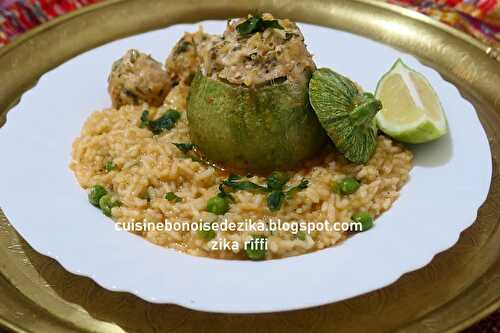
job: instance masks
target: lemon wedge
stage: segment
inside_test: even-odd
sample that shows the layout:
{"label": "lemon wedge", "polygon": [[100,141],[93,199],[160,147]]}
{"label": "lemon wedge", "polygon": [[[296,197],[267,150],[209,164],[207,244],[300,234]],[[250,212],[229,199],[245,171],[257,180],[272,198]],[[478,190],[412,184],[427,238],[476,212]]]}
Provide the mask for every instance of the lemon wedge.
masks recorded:
{"label": "lemon wedge", "polygon": [[447,121],[437,94],[423,75],[410,68],[398,59],[389,72],[382,77],[378,84],[376,92],[376,98],[382,102],[383,108],[376,116],[376,121],[379,129],[389,136],[399,141],[409,143],[425,143],[439,138],[447,133]]}

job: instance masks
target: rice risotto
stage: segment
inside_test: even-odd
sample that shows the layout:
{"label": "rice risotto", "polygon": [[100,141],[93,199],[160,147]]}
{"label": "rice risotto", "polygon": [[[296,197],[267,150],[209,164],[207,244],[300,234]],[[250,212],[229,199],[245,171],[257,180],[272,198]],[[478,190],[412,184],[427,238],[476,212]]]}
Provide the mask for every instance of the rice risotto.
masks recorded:
{"label": "rice risotto", "polygon": [[89,202],[115,221],[117,227],[133,232],[158,245],[202,257],[260,260],[295,256],[329,247],[342,241],[353,232],[365,231],[373,226],[373,219],[389,209],[398,197],[401,187],[407,182],[412,165],[412,153],[386,136],[377,136],[373,118],[382,105],[372,94],[364,92],[355,82],[330,70],[317,69],[299,27],[288,19],[275,19],[270,13],[229,20],[223,35],[211,35],[200,29],[194,33],[185,33],[173,48],[164,65],[134,48],[114,63],[107,83],[113,107],[93,113],[86,121],[80,135],[73,143],[71,167],[81,187],[89,190]]}
{"label": "rice risotto", "polygon": [[[146,106],[127,106],[95,112],[88,118],[73,146],[71,168],[81,186],[86,189],[98,183],[115,192],[122,206],[112,208],[113,217],[117,222],[128,223],[175,221],[208,221],[218,223],[224,219],[237,222],[248,220],[259,221],[271,218],[283,221],[305,221],[309,223],[348,222],[355,211],[368,211],[375,217],[388,210],[398,197],[400,189],[408,179],[411,168],[412,153],[383,135],[379,136],[376,152],[366,165],[357,165],[349,163],[331,147],[324,154],[293,173],[290,184],[299,183],[302,178],[309,179],[310,186],[285,202],[281,210],[272,214],[266,205],[265,195],[239,191],[232,193],[236,201],[225,215],[219,216],[206,212],[207,200],[217,194],[219,184],[228,176],[226,172],[188,158],[171,143],[176,142],[190,142],[188,125],[185,112],[188,87],[182,84],[176,86],[168,95],[163,106],[159,108],[148,107],[152,118],[170,108],[181,110],[181,118],[173,129],[157,137],[149,129],[139,127],[140,117]],[[153,231],[140,232],[141,236],[154,244],[179,250],[193,255],[229,259],[245,259],[243,247],[244,242],[252,238],[252,232],[218,232],[216,237],[208,242],[200,238],[195,231]],[[297,255],[329,247],[345,239],[349,233],[337,231],[315,231],[300,239],[290,231],[280,231],[266,234],[268,241],[267,259],[278,258]],[[363,184],[354,194],[343,196],[332,192],[331,183],[346,176],[354,176]],[[211,250],[212,244],[223,239],[238,242],[241,250],[231,251]],[[167,192],[173,192],[182,198],[182,202],[171,202],[164,198]],[[265,184],[265,177],[254,176],[249,179],[258,184]],[[111,159],[116,166],[114,170],[106,171],[103,167]]]}

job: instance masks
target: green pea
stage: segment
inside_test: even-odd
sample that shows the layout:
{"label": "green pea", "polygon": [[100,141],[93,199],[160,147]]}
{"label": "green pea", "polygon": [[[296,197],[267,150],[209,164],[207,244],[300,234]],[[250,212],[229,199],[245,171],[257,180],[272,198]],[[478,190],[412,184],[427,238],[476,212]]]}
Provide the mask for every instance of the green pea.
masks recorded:
{"label": "green pea", "polygon": [[361,227],[361,231],[360,229],[359,231],[363,232],[373,227],[373,218],[371,214],[367,212],[360,212],[353,214],[351,218],[354,222],[360,223]]}
{"label": "green pea", "polygon": [[223,198],[219,196],[215,196],[215,197],[210,198],[207,203],[207,211],[217,215],[222,215],[226,213],[229,209],[229,205],[227,201]]}
{"label": "green pea", "polygon": [[251,240],[245,243],[245,251],[248,258],[255,261],[262,260],[266,259],[267,249],[267,238],[265,237],[256,237]]}
{"label": "green pea", "polygon": [[215,230],[209,229],[211,230],[198,230],[197,233],[198,237],[199,237],[206,241],[209,241],[215,238],[217,234]]}
{"label": "green pea", "polygon": [[107,194],[107,191],[103,186],[99,185],[95,185],[91,187],[91,188],[88,195],[88,199],[91,204],[97,207],[99,207],[99,201],[103,196]]}
{"label": "green pea", "polygon": [[298,239],[302,241],[305,241],[306,240],[306,236],[307,236],[306,232],[302,231],[298,231],[297,236]]}
{"label": "green pea", "polygon": [[340,192],[345,195],[351,194],[355,192],[359,189],[360,185],[359,181],[351,177],[345,177],[340,183]]}
{"label": "green pea", "polygon": [[119,206],[120,203],[110,194],[105,194],[107,195],[102,196],[99,201],[99,206],[105,216],[111,217],[112,216],[112,212],[111,211],[113,207],[118,206]]}

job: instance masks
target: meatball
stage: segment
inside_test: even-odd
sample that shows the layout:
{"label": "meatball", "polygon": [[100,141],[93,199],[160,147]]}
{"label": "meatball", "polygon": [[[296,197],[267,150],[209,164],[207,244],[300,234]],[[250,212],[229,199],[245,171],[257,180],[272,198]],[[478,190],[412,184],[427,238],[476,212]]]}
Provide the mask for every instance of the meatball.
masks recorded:
{"label": "meatball", "polygon": [[150,56],[133,49],[131,49],[121,58],[113,63],[112,70],[108,80],[108,91],[111,97],[113,106],[117,108],[123,105],[136,105],[146,103],[152,106],[160,106],[171,88],[171,82],[166,72],[162,67],[162,65]]}
{"label": "meatball", "polygon": [[213,48],[213,45],[221,40],[221,36],[212,35],[204,32],[201,28],[196,33],[185,33],[183,37],[178,41],[172,50],[166,61],[166,68],[169,76],[174,85],[180,83],[189,84],[202,63],[206,62],[206,58],[209,58]]}

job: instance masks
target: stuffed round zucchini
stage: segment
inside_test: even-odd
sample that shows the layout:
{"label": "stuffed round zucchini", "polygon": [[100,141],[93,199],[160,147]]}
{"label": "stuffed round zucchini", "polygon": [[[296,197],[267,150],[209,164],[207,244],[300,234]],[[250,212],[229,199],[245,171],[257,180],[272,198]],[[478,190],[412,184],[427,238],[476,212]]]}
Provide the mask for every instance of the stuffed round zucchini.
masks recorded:
{"label": "stuffed round zucchini", "polygon": [[256,172],[266,172],[279,169],[289,169],[315,154],[327,140],[327,136],[309,105],[308,94],[308,85],[311,74],[315,69],[315,64],[306,48],[302,34],[296,25],[288,20],[275,20],[270,14],[262,16],[250,16],[249,18],[230,21],[222,38],[203,54],[199,54],[201,61],[200,69],[192,82],[188,98],[187,113],[192,140],[209,160],[233,168]]}

